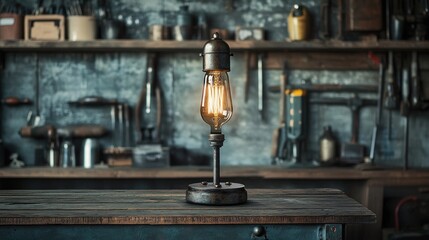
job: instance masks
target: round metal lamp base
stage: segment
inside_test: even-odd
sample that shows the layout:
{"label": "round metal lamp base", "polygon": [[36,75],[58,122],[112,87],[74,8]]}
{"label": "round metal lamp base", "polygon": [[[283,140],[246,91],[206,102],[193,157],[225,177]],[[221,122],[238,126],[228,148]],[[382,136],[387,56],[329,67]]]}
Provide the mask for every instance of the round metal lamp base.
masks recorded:
{"label": "round metal lamp base", "polygon": [[212,182],[204,182],[198,183],[190,184],[186,192],[186,201],[190,203],[206,205],[229,205],[242,204],[247,201],[247,192],[243,184],[236,183],[222,182],[220,187],[216,187]]}

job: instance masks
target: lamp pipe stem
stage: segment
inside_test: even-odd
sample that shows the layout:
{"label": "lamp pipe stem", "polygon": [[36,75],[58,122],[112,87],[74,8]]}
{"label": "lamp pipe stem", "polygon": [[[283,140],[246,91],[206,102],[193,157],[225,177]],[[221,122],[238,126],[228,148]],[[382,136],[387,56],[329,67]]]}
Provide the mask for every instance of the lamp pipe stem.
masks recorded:
{"label": "lamp pipe stem", "polygon": [[224,135],[220,133],[213,133],[209,135],[210,146],[211,145],[213,149],[213,183],[215,187],[221,187],[220,180],[220,149],[223,145],[224,139]]}
{"label": "lamp pipe stem", "polygon": [[213,159],[214,163],[213,170],[213,182],[215,186],[219,186],[220,184],[220,147],[218,146],[214,146],[213,149]]}

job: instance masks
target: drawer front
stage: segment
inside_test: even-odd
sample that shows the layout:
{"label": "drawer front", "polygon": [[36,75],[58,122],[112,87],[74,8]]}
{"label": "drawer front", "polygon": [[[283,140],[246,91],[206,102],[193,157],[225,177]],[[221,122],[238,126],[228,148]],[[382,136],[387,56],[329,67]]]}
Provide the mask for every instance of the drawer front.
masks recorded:
{"label": "drawer front", "polygon": [[343,226],[340,224],[322,224],[318,225],[42,225],[20,226],[0,226],[0,234],[2,240],[17,239],[47,239],[51,240],[78,239],[101,239],[105,240],[112,239],[128,240],[149,239],[173,239],[194,240],[201,239],[206,240],[219,239],[223,240],[230,239],[242,240],[259,239],[266,239],[273,240],[277,239],[286,240],[338,240],[343,239]]}

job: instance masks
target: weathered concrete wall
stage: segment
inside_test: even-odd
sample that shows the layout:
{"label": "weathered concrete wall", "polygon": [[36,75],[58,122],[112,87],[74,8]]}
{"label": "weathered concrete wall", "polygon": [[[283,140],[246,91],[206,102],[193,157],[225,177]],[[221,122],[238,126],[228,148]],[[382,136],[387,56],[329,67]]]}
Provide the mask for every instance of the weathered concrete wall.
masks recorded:
{"label": "weathered concrete wall", "polygon": [[[34,98],[35,91],[36,56],[40,59],[40,76],[41,112],[44,122],[62,126],[70,124],[85,123],[98,123],[110,128],[110,108],[82,108],[70,107],[67,102],[84,96],[99,95],[108,98],[116,98],[129,104],[134,108],[145,77],[146,53],[26,53],[12,53],[6,55],[6,67],[1,73],[1,97],[14,96]],[[163,92],[164,105],[162,134],[165,144],[173,147],[182,153],[183,148],[194,157],[178,159],[180,164],[208,162],[198,157],[208,156],[211,152],[207,139],[209,128],[202,120],[199,114],[199,105],[203,76],[201,69],[201,60],[196,53],[168,53],[158,54],[159,65],[157,71]],[[244,77],[245,61],[243,53],[236,53],[232,59],[230,75],[234,105],[234,114],[231,120],[224,128],[226,139],[222,152],[222,163],[228,165],[267,165],[271,163],[270,157],[272,133],[278,123],[278,94],[266,93],[266,122],[261,122],[257,108],[257,75],[255,69],[250,72],[250,95],[248,104],[244,102]],[[269,40],[282,41],[287,37],[286,24],[286,17],[294,2],[281,0],[253,1],[238,0],[208,1],[199,0],[189,2],[191,13],[203,12],[208,15],[211,27],[223,27],[233,31],[236,25],[265,27]],[[147,38],[147,25],[154,23],[163,23],[174,26],[174,15],[181,1],[148,1],[122,0],[112,2],[115,16],[123,19],[127,22],[128,38]],[[323,126],[332,125],[339,142],[350,141],[351,113],[347,107],[314,105],[310,109],[310,116],[308,130],[308,155],[311,160],[318,157],[318,139],[322,132]],[[34,110],[34,106],[23,106],[14,108],[3,106],[1,134],[6,146],[10,152],[17,152],[28,165],[34,165],[34,148],[46,146],[46,141],[23,139],[16,134],[20,127],[25,125],[28,110]],[[292,69],[289,75],[290,82],[299,82],[306,79],[311,79],[313,83],[332,83],[377,84],[378,75],[377,71],[307,71]],[[391,166],[402,166],[402,157],[403,121],[396,111],[392,116],[391,139],[388,138],[387,123],[388,115],[385,111],[377,164]],[[428,167],[429,146],[427,142],[429,136],[428,113],[412,114],[410,132],[410,165],[416,167]],[[364,107],[361,112],[360,142],[369,147],[375,115],[375,107]],[[265,86],[277,85],[281,72],[277,70],[265,71]],[[314,16],[313,21],[316,30],[317,24],[318,1],[300,1],[311,9]],[[110,146],[113,141],[110,136],[102,140],[103,146]],[[376,98],[375,94],[362,94],[363,97]],[[350,97],[350,94],[342,94],[338,96]]]}

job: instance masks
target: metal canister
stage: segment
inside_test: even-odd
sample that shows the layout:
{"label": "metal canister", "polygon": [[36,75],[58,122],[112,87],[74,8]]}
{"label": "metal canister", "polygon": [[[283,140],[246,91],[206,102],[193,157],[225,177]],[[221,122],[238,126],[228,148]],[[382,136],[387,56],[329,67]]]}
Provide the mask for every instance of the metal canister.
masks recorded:
{"label": "metal canister", "polygon": [[178,13],[177,12],[176,19],[176,24],[173,29],[173,36],[175,40],[180,41],[187,40],[191,39],[192,31],[192,17],[190,13],[189,12],[189,6],[185,5],[181,6]]}
{"label": "metal canister", "polygon": [[294,4],[294,6],[289,15],[287,20],[288,26],[289,39],[292,41],[299,40],[305,40],[309,38],[310,32],[310,16],[308,11],[306,7],[303,6],[298,4]]}
{"label": "metal canister", "polygon": [[98,160],[99,158],[99,144],[97,140],[92,138],[86,138],[83,143],[82,160],[82,166],[85,168],[92,168]]}
{"label": "metal canister", "polygon": [[198,40],[204,40],[208,38],[209,38],[208,28],[207,23],[206,15],[201,13],[197,15],[197,21],[196,38]]}
{"label": "metal canister", "polygon": [[320,138],[320,162],[323,163],[331,163],[335,161],[336,146],[336,142],[334,137],[330,126],[326,126],[328,127],[324,127],[324,130],[322,135]]}

